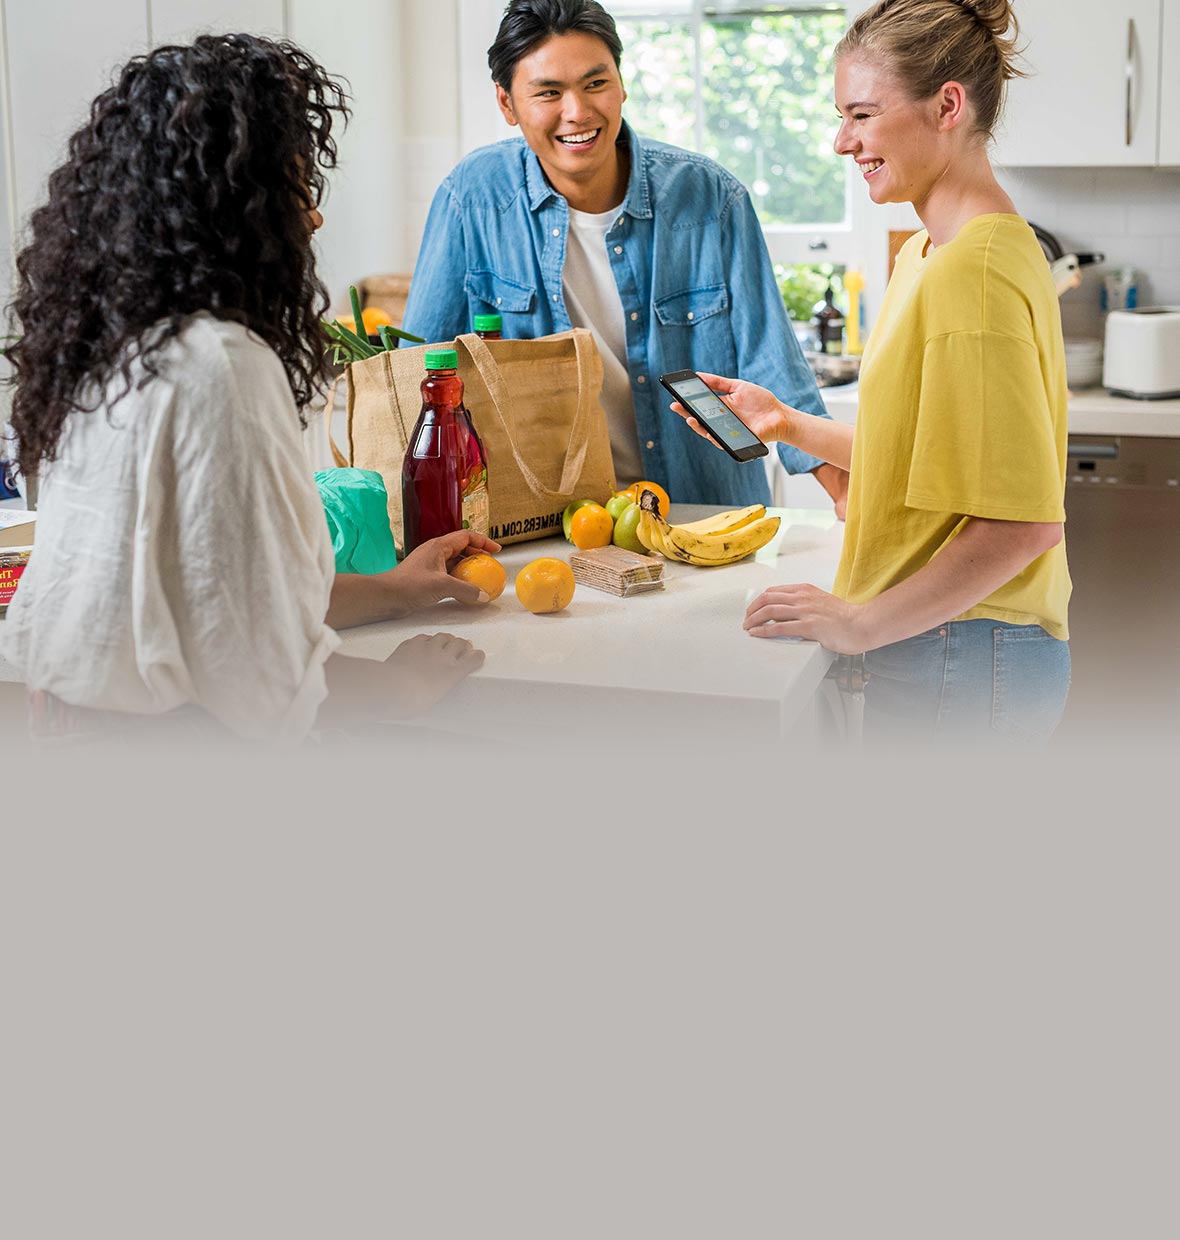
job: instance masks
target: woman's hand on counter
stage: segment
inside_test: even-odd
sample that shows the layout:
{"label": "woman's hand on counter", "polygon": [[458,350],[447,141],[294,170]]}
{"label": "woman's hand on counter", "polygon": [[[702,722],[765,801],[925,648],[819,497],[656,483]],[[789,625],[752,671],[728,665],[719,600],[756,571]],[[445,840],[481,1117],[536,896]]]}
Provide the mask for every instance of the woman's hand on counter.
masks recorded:
{"label": "woman's hand on counter", "polygon": [[334,655],[330,657],[325,667],[329,695],[318,716],[320,726],[345,727],[353,723],[376,720],[398,721],[417,717],[446,697],[458,683],[482,666],[486,655],[468,640],[447,633],[419,634],[402,642],[384,662]]}
{"label": "woman's hand on counter", "polygon": [[872,647],[866,624],[866,611],[863,605],[850,603],[811,584],[790,584],[767,588],[750,603],[743,622],[744,629],[755,637],[792,637],[818,641],[827,649],[838,654],[859,654]]}
{"label": "woman's hand on counter", "polygon": [[447,598],[471,604],[487,601],[478,586],[450,576],[449,571],[464,555],[485,552],[493,554],[501,550],[500,544],[474,531],[462,530],[425,542],[390,571],[376,574],[336,574],[325,623],[336,629],[404,617]]}

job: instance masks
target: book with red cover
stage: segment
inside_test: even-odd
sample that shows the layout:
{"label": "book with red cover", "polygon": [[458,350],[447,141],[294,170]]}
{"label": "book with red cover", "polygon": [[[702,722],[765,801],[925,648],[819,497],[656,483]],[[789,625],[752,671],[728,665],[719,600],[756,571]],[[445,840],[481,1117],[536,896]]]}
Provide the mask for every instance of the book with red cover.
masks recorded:
{"label": "book with red cover", "polygon": [[4,613],[16,590],[20,578],[27,566],[32,549],[31,547],[0,548],[0,616]]}

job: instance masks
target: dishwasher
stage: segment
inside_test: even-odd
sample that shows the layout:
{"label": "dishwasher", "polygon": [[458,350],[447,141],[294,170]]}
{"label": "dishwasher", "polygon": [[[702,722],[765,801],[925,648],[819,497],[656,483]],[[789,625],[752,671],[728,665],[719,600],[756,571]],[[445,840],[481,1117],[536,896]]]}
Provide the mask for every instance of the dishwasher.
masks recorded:
{"label": "dishwasher", "polygon": [[1173,743],[1180,735],[1180,644],[1177,640],[1180,615],[1180,438],[1070,434],[1065,495],[1067,556],[1073,587],[1069,610],[1072,674],[1069,702],[1054,740],[1054,748],[1098,746],[1145,753]]}

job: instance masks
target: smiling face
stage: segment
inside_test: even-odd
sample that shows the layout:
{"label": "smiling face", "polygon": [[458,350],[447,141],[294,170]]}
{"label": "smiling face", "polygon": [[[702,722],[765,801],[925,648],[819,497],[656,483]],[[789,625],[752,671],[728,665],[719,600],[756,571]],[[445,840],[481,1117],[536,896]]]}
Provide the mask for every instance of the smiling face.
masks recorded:
{"label": "smiling face", "polygon": [[927,100],[913,100],[899,80],[878,62],[862,56],[850,55],[839,58],[835,72],[836,105],[842,120],[834,145],[835,152],[853,158],[868,186],[871,199],[876,203],[899,202],[924,203],[945,169],[947,163],[945,109],[940,93]]}
{"label": "smiling face", "polygon": [[509,92],[497,85],[497,101],[508,124],[518,125],[528,145],[538,157],[549,183],[578,210],[605,211],[621,202],[626,188],[626,168],[616,143],[622,124],[622,104],[627,96],[609,48],[600,38],[582,32],[551,36],[517,62]]}

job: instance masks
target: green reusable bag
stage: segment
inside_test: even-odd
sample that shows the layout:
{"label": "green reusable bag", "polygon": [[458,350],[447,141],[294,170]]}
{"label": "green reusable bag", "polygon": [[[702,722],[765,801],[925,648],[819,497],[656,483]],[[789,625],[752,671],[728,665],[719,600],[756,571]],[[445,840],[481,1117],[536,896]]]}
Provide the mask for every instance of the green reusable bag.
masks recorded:
{"label": "green reusable bag", "polygon": [[397,564],[397,555],[388,512],[388,498],[384,481],[377,471],[357,468],[333,468],[316,472],[314,476],[324,507],[335,555],[336,572],[370,574],[389,570]]}

